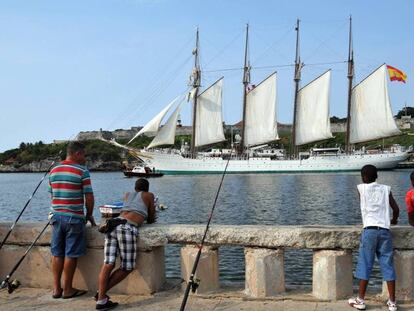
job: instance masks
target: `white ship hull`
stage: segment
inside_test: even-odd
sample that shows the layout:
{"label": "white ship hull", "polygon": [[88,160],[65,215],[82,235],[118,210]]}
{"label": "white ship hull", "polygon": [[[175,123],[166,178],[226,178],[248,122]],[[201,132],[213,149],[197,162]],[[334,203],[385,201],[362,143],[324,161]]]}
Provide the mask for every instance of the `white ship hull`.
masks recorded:
{"label": "white ship hull", "polygon": [[[372,154],[333,155],[325,156],[312,156],[307,159],[299,160],[273,160],[269,158],[250,158],[246,160],[238,159],[231,159],[227,169],[227,173],[276,173],[299,172],[324,172],[347,171],[357,171],[367,164],[371,164],[382,170],[395,168],[399,162],[406,160],[410,155],[406,152],[397,151],[399,152],[391,152]],[[186,158],[178,154],[158,152],[141,151],[140,157],[150,168],[155,167],[156,170],[165,174],[206,174],[223,173],[228,160],[219,157],[200,157],[196,159]]]}

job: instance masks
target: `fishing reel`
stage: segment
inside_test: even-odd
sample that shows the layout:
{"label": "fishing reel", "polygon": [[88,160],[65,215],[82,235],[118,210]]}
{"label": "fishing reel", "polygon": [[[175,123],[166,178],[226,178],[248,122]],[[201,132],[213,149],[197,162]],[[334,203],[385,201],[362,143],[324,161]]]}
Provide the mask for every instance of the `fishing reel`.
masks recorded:
{"label": "fishing reel", "polygon": [[154,200],[154,204],[157,211],[163,211],[167,209],[167,206],[164,204],[159,202],[159,199],[157,195]]}
{"label": "fishing reel", "polygon": [[22,284],[16,279],[15,279],[10,283],[7,279],[3,281],[0,286],[0,289],[4,289],[7,288],[9,294],[11,294]]}
{"label": "fishing reel", "polygon": [[191,289],[192,293],[195,293],[198,288],[200,284],[200,279],[192,279],[191,282]]}

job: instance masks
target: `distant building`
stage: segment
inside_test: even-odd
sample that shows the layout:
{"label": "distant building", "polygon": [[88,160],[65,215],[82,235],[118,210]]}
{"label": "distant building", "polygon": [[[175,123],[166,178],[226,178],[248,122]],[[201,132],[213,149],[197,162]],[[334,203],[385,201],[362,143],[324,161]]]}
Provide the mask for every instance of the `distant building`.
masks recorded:
{"label": "distant building", "polygon": [[406,115],[408,116],[401,116],[401,118],[400,119],[396,119],[396,122],[399,128],[402,129],[410,129],[414,127],[414,118],[411,117],[411,115]]}
{"label": "distant building", "polygon": [[[113,139],[131,140],[142,127],[143,126],[135,126],[128,129],[117,129],[113,131],[90,131],[80,132],[76,137],[77,140],[88,140],[99,139],[102,137],[106,139]],[[410,129],[414,128],[414,119],[409,115],[407,116],[403,116],[399,119],[395,119],[397,125],[399,129]],[[335,118],[339,120],[334,122],[331,121],[331,131],[334,133],[339,133],[346,132],[346,119],[341,119]],[[192,127],[181,125],[181,121],[177,126],[176,131],[176,135],[192,135]],[[278,123],[277,126],[279,132],[291,133],[292,124]],[[232,127],[235,134],[241,130],[242,123],[241,121],[232,125],[224,125],[226,131],[230,131]],[[54,140],[53,143],[62,143],[67,142],[67,140]]]}

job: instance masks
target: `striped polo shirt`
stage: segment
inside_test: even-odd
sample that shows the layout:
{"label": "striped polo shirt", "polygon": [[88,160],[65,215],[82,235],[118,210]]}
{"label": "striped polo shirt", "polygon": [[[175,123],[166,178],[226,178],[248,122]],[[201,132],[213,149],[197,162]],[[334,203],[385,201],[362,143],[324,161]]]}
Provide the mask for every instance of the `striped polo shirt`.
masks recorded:
{"label": "striped polo shirt", "polygon": [[93,193],[89,172],[86,167],[72,161],[65,160],[51,170],[49,178],[49,191],[52,196],[52,208],[54,214],[72,216],[84,218],[84,194]]}

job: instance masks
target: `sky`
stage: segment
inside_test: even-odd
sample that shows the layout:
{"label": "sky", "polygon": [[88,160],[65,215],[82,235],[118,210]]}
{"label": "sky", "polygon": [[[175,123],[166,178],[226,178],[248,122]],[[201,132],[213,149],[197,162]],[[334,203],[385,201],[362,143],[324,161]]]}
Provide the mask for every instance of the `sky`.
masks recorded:
{"label": "sky", "polygon": [[[387,63],[404,71],[409,76],[406,84],[394,82],[388,84],[394,114],[406,104],[414,107],[414,61],[413,19],[414,1],[355,1],[314,1],[216,0],[106,0],[38,1],[2,0],[0,7],[0,152],[18,147],[21,142],[51,142],[55,139],[72,139],[78,132],[98,129],[111,130],[143,125],[175,98],[188,89],[188,78],[193,66],[192,52],[195,42],[195,30],[199,28],[203,88],[224,75],[223,116],[227,125],[239,122],[242,114],[242,72],[246,24],[249,23],[249,54],[252,67],[252,83],[256,84],[277,70],[277,120],[283,123],[292,123],[294,90],[292,65],[295,57],[295,23],[300,18],[300,55],[304,64],[301,85],[305,85],[327,70],[332,69],[330,104],[331,115],[345,118],[347,102],[347,64],[349,15],[353,20],[353,41],[355,60],[355,84],[382,64]],[[191,105],[183,107],[182,118],[185,125],[190,123]]]}

